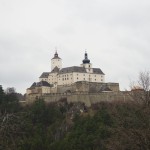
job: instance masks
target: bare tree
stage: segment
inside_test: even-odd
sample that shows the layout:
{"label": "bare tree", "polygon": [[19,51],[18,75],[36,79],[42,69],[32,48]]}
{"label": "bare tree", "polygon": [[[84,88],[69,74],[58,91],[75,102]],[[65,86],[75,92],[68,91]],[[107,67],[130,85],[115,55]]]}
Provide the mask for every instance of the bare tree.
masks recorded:
{"label": "bare tree", "polygon": [[150,106],[150,72],[148,71],[144,71],[146,72],[140,72],[139,74],[138,81],[136,82],[132,82],[130,86],[131,88],[131,94],[130,94],[135,101],[141,104],[143,104],[147,106]]}

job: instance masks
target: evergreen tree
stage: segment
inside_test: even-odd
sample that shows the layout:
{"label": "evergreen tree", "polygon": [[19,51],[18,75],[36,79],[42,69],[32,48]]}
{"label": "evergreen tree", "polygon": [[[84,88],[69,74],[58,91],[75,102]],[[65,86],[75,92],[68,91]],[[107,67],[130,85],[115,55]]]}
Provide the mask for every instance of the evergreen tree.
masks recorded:
{"label": "evergreen tree", "polygon": [[1,85],[0,86],[0,113],[3,114],[16,112],[18,111],[20,107],[19,106],[19,100],[17,96],[17,93],[13,93],[5,94],[3,89]]}
{"label": "evergreen tree", "polygon": [[5,95],[4,91],[2,87],[2,85],[0,85],[0,105],[4,99],[4,95]]}

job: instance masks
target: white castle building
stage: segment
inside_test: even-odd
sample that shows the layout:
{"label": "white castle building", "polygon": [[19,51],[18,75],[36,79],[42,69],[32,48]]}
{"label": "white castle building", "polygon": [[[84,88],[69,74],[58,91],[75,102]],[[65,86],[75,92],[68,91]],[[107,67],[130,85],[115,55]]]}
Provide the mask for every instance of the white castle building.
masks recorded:
{"label": "white castle building", "polygon": [[105,75],[100,68],[93,68],[91,63],[90,62],[89,58],[88,60],[88,55],[86,51],[81,65],[79,66],[74,66],[63,68],[62,65],[62,60],[58,55],[57,51],[56,51],[53,58],[51,60],[51,72],[43,72],[39,78],[39,82],[34,82],[31,87],[27,89],[27,94],[40,93],[44,94],[45,93],[57,93],[58,91],[58,87],[61,88],[59,87],[71,86],[78,82],[91,83],[105,83]]}
{"label": "white castle building", "polygon": [[102,72],[100,68],[92,68],[92,64],[91,64],[87,54],[85,51],[85,57],[83,61],[82,61],[83,63],[79,66],[74,66],[70,67],[62,68],[62,59],[59,57],[57,52],[56,52],[51,60],[51,72],[43,72],[41,76],[39,78],[40,81],[46,81],[49,83],[55,85],[53,86],[62,85],[70,85],[76,82],[81,81],[98,82],[105,82],[105,76],[103,72]]}

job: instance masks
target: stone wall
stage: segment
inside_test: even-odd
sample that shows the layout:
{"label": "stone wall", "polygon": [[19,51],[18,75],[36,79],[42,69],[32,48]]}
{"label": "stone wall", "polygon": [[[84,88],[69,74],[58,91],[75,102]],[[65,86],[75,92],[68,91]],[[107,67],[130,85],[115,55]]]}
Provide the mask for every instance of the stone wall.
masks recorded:
{"label": "stone wall", "polygon": [[47,87],[41,86],[43,87],[39,86],[41,87],[28,88],[26,94],[27,92],[27,96],[28,95],[34,94],[33,95],[37,94],[52,93],[50,94],[55,93],[66,93],[70,92],[71,93],[80,92],[97,93],[102,92],[102,89],[106,87],[107,87],[113,91],[114,92],[120,91],[119,90],[119,83],[104,83],[92,82],[82,81],[78,81],[80,82],[76,82],[70,85],[59,85],[55,87]]}
{"label": "stone wall", "polygon": [[57,93],[65,93],[67,91],[71,91],[71,92],[75,91],[75,87],[74,84],[72,85],[64,85],[66,86],[61,85],[57,86]]}
{"label": "stone wall", "polygon": [[65,93],[66,91],[77,92],[77,91],[84,92],[88,92],[93,93],[100,92],[101,89],[105,87],[107,87],[111,89],[111,90],[115,92],[119,91],[119,83],[100,83],[96,82],[98,83],[91,82],[81,81],[79,82],[75,82],[74,84],[70,85],[61,86],[57,86],[57,93]]}
{"label": "stone wall", "polygon": [[33,103],[34,100],[35,102],[35,98],[38,97],[42,98],[48,103],[52,102],[56,102],[62,99],[66,98],[68,102],[68,103],[73,102],[81,102],[85,103],[85,105],[89,107],[92,104],[98,103],[102,101],[125,101],[131,99],[127,93],[123,92],[114,92],[98,93],[90,93],[90,94],[86,92],[75,92],[77,93],[68,94],[70,93],[65,93],[49,94],[42,95],[34,94],[36,95],[31,94],[33,95],[28,95],[26,99],[26,103],[28,104]]}

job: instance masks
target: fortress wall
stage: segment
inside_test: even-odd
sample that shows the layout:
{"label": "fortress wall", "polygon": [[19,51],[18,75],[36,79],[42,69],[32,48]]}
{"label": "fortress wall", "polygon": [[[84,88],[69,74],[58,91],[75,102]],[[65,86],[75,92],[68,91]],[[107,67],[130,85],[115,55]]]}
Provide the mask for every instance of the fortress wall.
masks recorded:
{"label": "fortress wall", "polygon": [[49,103],[52,102],[56,102],[62,99],[67,98],[67,96],[63,94],[62,95],[60,94],[57,94],[53,95],[44,95],[43,97],[45,101],[45,102]]}
{"label": "fortress wall", "polygon": [[89,85],[89,91],[93,92],[96,91],[96,92],[100,90],[101,87],[105,86],[109,87],[112,91],[116,92],[119,91],[119,83],[96,83],[90,82]]}
{"label": "fortress wall", "polygon": [[57,93],[57,88],[56,87],[51,87],[50,90],[49,94],[50,93]]}
{"label": "fortress wall", "polygon": [[120,91],[119,84],[120,83],[106,83],[107,86],[113,91]]}
{"label": "fortress wall", "polygon": [[31,95],[35,96],[35,94],[45,94],[43,93],[51,94],[56,93],[54,94],[61,93],[67,93],[65,92],[70,91],[72,93],[80,92],[93,93],[98,93],[100,92],[102,88],[107,87],[108,87],[114,92],[118,92],[119,90],[119,84],[117,83],[101,83],[93,82],[79,81],[81,82],[77,82],[71,85],[67,85],[63,86],[64,85],[59,85],[56,87],[50,87],[52,88],[46,87],[38,87],[30,89],[27,89],[27,95]]}
{"label": "fortress wall", "polygon": [[93,92],[92,93],[100,91],[100,90],[103,85],[107,85],[104,83],[96,83],[90,82],[89,85],[89,92]]}
{"label": "fortress wall", "polygon": [[62,86],[64,85],[58,85],[57,88],[57,93],[64,93],[68,90],[72,91],[71,92],[75,91],[75,85],[68,85]]}
{"label": "fortress wall", "polygon": [[72,92],[78,92],[76,91],[84,92],[88,92],[95,93],[99,91],[100,91],[100,89],[104,86],[105,86],[109,87],[112,91],[117,92],[119,91],[119,83],[105,83],[91,82],[79,81],[81,82],[77,82],[71,85],[67,85],[63,86],[61,85],[60,87],[60,84],[57,88],[57,93],[64,93],[68,90],[70,90]]}
{"label": "fortress wall", "polygon": [[71,95],[68,97],[67,95],[67,101],[70,102],[81,102],[85,103],[86,106],[91,106],[91,104],[100,103],[98,102],[105,101],[109,101],[107,102],[116,101],[125,101],[125,96],[127,100],[128,99],[127,96],[126,96],[123,94],[118,92],[116,93],[101,93],[99,94],[95,93],[91,94],[93,93],[89,94],[77,94]]}
{"label": "fortress wall", "polygon": [[86,106],[90,107],[91,105],[90,98],[88,94],[75,94],[67,96],[67,99],[68,103],[73,102],[80,102],[85,103]]}
{"label": "fortress wall", "polygon": [[33,103],[34,102],[36,97],[40,97],[44,99],[47,103],[54,102],[56,102],[62,99],[66,98],[68,102],[68,103],[75,102],[81,102],[85,103],[85,105],[89,107],[92,104],[98,103],[102,101],[108,101],[106,102],[117,101],[124,101],[129,100],[132,98],[129,95],[123,92],[114,92],[98,93],[93,93],[79,92],[81,93],[65,94],[61,93],[57,94],[53,94],[39,95],[29,95],[27,98],[27,104]]}
{"label": "fortress wall", "polygon": [[27,95],[26,99],[26,103],[29,104],[33,103],[36,99],[36,98],[40,98],[44,99],[44,101],[48,103],[52,102],[56,102],[64,98],[66,98],[68,97],[64,94],[57,94],[53,93],[55,94],[43,94],[45,95],[37,94]]}
{"label": "fortress wall", "polygon": [[36,99],[37,98],[43,96],[40,94],[29,94],[31,95],[27,95],[26,98],[26,104],[32,104]]}
{"label": "fortress wall", "polygon": [[90,100],[91,104],[100,103],[98,102],[105,101],[109,102],[114,101],[125,101],[125,96],[127,99],[127,96],[126,96],[120,92],[115,92],[117,93],[114,92],[112,93],[108,93],[94,94],[90,94],[89,97],[90,95]]}
{"label": "fortress wall", "polygon": [[75,89],[77,91],[85,92],[89,92],[89,83],[87,82],[82,81],[74,83]]}

